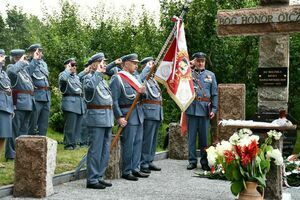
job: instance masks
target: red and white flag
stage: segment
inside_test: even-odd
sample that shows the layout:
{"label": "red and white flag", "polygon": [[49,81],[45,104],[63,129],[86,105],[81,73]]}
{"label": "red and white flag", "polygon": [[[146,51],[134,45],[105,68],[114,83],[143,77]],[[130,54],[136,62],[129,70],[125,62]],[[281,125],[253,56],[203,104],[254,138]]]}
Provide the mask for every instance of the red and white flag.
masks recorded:
{"label": "red and white flag", "polygon": [[[157,80],[161,83],[165,85],[170,96],[174,100],[181,110],[183,112],[186,110],[195,98],[195,93],[193,84],[189,58],[185,36],[184,25],[181,19],[175,17],[177,29],[176,34],[165,56],[160,64],[157,69],[155,75]],[[184,129],[186,128],[184,124],[183,123],[182,128]],[[182,118],[181,121],[187,121]],[[183,113],[182,116],[186,115]]]}

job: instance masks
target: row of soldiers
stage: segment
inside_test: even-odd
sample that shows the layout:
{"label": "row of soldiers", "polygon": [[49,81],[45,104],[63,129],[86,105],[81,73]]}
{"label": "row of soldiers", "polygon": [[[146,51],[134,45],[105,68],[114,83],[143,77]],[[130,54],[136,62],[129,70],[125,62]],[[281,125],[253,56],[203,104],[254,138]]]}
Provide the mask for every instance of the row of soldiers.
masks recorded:
{"label": "row of soldiers", "polygon": [[[81,132],[82,126],[86,127],[85,135],[88,135],[89,145],[87,157],[87,188],[102,189],[113,185],[105,181],[103,176],[109,160],[109,152],[113,126],[115,117],[118,125],[124,128],[121,139],[122,161],[122,178],[132,181],[136,181],[140,178],[147,178],[152,170],[158,171],[162,170],[153,164],[158,131],[160,124],[163,119],[162,93],[153,76],[147,81],[146,77],[154,63],[152,57],[148,57],[139,62],[137,54],[126,55],[107,65],[104,53],[97,53],[90,58],[83,71],[77,74],[76,69],[77,63],[73,57],[64,62],[65,70],[59,74],[59,88],[63,95],[61,105],[65,117],[64,136],[65,149],[74,149],[76,144],[76,133]],[[48,78],[49,74],[47,64],[42,60],[43,54],[41,45],[35,44],[28,48],[31,59],[26,59],[24,50],[11,50],[12,64],[8,65],[6,74],[1,65],[0,103],[5,102],[5,106],[0,104],[0,138],[8,138],[6,151],[13,152],[14,142],[19,135],[34,134],[45,135],[47,129],[50,104],[50,95]],[[206,152],[209,119],[214,117],[217,109],[217,85],[215,75],[211,72],[205,69],[205,53],[198,52],[193,55],[194,60],[190,63],[194,66],[193,75],[194,89],[197,96],[187,111],[189,144],[189,160],[188,171],[197,167],[196,146],[196,139],[197,133],[201,140],[201,151],[202,157],[200,161],[203,170],[209,170]],[[138,93],[143,94],[127,121],[125,117]],[[105,79],[105,75],[112,76],[108,85]],[[1,49],[0,56],[2,63],[5,52]],[[138,62],[142,65],[141,74],[138,73]],[[13,130],[11,136],[7,133],[9,129]],[[211,102],[212,110],[207,109]]]}
{"label": "row of soldiers", "polygon": [[[80,128],[79,124],[84,117],[84,123],[87,127],[89,138],[89,147],[87,155],[87,188],[103,189],[113,184],[104,181],[103,176],[109,160],[109,156],[112,128],[114,124],[115,117],[119,126],[124,127],[121,138],[122,154],[122,178],[132,181],[136,181],[140,178],[147,178],[151,172],[151,170],[160,171],[161,169],[153,164],[159,127],[163,117],[162,98],[160,89],[157,83],[153,77],[147,81],[145,79],[150,70],[153,65],[153,57],[147,57],[140,62],[143,69],[140,75],[137,71],[139,61],[137,54],[130,54],[122,57],[107,65],[106,64],[106,59],[103,53],[97,53],[90,58],[84,70],[77,75],[76,70],[77,63],[73,57],[64,62],[65,70],[59,76],[59,81],[60,89],[63,94],[62,103],[62,108],[66,120],[64,133],[71,145],[75,142],[73,133]],[[144,94],[135,108],[127,121],[125,117],[138,92]],[[112,76],[109,85],[104,78],[105,75]],[[83,116],[85,105],[87,112]],[[141,86],[145,82],[146,87]]]}
{"label": "row of soldiers", "polygon": [[11,51],[10,63],[7,67],[6,71],[2,70],[5,63],[5,52],[2,48],[0,51],[0,108],[1,111],[0,118],[1,123],[0,128],[0,151],[3,147],[5,138],[7,138],[5,155],[6,159],[15,159],[15,139],[21,135],[27,135],[28,133],[42,135],[46,135],[48,126],[48,119],[50,111],[50,107],[51,97],[48,78],[49,74],[47,64],[42,60],[43,54],[42,47],[38,44],[33,44],[28,49],[30,60],[25,54],[25,50],[19,49],[15,49]]}

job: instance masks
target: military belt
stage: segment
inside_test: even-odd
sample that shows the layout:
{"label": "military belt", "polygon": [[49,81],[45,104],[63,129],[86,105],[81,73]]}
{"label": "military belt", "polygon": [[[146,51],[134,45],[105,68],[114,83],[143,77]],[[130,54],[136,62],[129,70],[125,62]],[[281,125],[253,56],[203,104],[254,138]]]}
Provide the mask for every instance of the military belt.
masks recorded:
{"label": "military belt", "polygon": [[36,90],[50,90],[50,87],[46,86],[38,86],[37,85]]}
{"label": "military belt", "polygon": [[34,92],[33,91],[21,90],[17,90],[13,89],[12,91],[15,95],[18,94],[29,94],[33,96],[34,94]]}
{"label": "military belt", "polygon": [[210,98],[198,97],[196,97],[195,100],[205,102],[210,102],[211,101]]}
{"label": "military belt", "polygon": [[63,94],[64,97],[71,96],[82,96],[82,94]]}
{"label": "military belt", "polygon": [[162,105],[162,101],[154,100],[144,99],[143,101],[142,99],[142,104],[149,104]]}
{"label": "military belt", "polygon": [[89,104],[91,105],[87,105],[87,109],[110,109],[111,111],[112,107],[111,105],[101,105]]}

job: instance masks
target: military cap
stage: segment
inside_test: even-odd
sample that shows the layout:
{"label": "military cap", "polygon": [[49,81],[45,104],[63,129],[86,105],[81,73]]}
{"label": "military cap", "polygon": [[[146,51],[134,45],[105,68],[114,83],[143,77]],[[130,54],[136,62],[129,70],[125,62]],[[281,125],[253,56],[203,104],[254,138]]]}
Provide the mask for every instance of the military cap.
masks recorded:
{"label": "military cap", "polygon": [[92,56],[89,60],[87,64],[89,65],[97,61],[107,60],[104,55],[104,53],[100,52]]}
{"label": "military cap", "polygon": [[206,58],[206,54],[202,52],[196,52],[198,53],[194,53],[192,56],[192,58],[201,59],[205,59]]}
{"label": "military cap", "polygon": [[65,60],[63,64],[66,65],[73,61],[75,61],[75,58],[70,58],[66,60]]}
{"label": "military cap", "polygon": [[138,55],[134,53],[132,54],[125,55],[121,57],[122,62],[130,61],[135,62],[139,62],[138,57]]}
{"label": "military cap", "polygon": [[14,49],[12,50],[11,51],[11,56],[23,56],[25,54],[25,50],[21,49]]}
{"label": "military cap", "polygon": [[42,44],[32,44],[29,48],[28,46],[28,51],[30,51],[31,52],[36,50],[37,49],[43,49],[41,45]]}
{"label": "military cap", "polygon": [[142,59],[140,63],[141,65],[145,65],[146,64],[150,61],[153,61],[154,60],[153,57],[147,57],[143,59]]}
{"label": "military cap", "polygon": [[0,55],[4,55],[5,57],[5,51],[2,49],[0,49]]}

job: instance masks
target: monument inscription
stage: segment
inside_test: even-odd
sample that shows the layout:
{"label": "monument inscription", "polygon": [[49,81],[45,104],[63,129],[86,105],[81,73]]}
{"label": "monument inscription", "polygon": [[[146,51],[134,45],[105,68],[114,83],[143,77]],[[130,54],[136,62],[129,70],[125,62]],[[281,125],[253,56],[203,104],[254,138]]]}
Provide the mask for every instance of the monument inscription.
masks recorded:
{"label": "monument inscription", "polygon": [[300,32],[300,5],[293,5],[295,6],[279,7],[266,7],[245,9],[235,10],[222,10],[218,11],[217,18],[218,25],[217,30],[219,36],[242,35],[263,35],[269,33],[283,33]]}
{"label": "monument inscription", "polygon": [[287,67],[272,67],[268,68],[258,68],[258,74],[259,86],[287,86],[287,71],[288,73]]}

